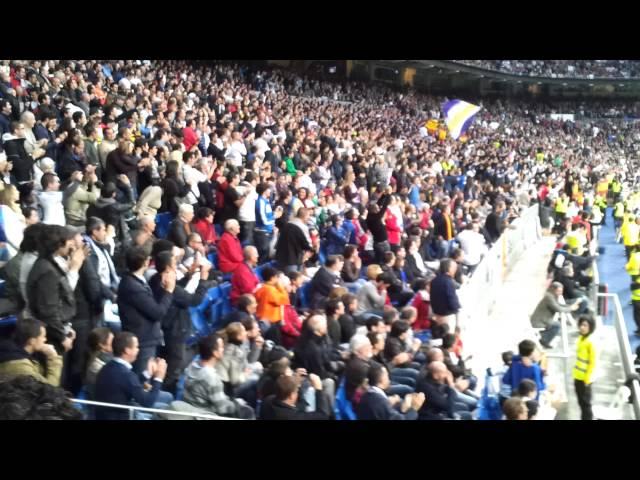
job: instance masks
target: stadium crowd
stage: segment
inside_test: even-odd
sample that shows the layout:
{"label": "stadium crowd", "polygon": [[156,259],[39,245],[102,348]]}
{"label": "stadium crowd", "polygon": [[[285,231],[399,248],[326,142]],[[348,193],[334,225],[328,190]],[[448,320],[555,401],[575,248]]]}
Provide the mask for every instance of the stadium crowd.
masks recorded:
{"label": "stadium crowd", "polygon": [[633,60],[455,60],[457,62],[476,67],[517,75],[556,78],[580,78],[587,79],[602,78],[623,79],[636,78],[640,73],[640,62]]}
{"label": "stadium crowd", "polygon": [[[100,402],[173,408],[247,419],[469,419],[478,417],[477,378],[467,365],[456,317],[461,307],[456,291],[468,280],[486,252],[526,207],[539,203],[541,223],[565,240],[558,247],[579,258],[589,238],[572,234],[599,222],[604,211],[600,181],[624,180],[635,152],[639,130],[632,124],[611,120],[580,122],[549,120],[542,107],[502,101],[485,102],[471,129],[457,141],[450,138],[438,112],[441,98],[381,87],[325,82],[283,71],[229,63],[208,65],[177,61],[3,61],[0,70],[0,210],[4,234],[2,256],[5,288],[1,314],[19,316],[12,338],[0,344],[0,375],[24,374]],[[215,289],[232,305],[203,336],[192,325],[196,311],[211,318],[209,295]],[[516,361],[538,362],[541,349],[550,347],[555,327],[546,324],[542,345],[524,344]],[[521,399],[505,402],[507,417],[519,418],[523,396],[536,397],[537,392],[517,381],[507,394]],[[100,407],[90,413],[96,419],[128,419],[127,411]]]}

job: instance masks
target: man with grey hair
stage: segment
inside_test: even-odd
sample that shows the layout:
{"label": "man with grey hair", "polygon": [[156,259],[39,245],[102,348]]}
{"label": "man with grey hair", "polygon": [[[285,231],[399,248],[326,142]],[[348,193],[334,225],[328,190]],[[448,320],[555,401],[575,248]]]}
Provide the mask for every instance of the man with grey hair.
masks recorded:
{"label": "man with grey hair", "polygon": [[194,232],[194,230],[191,224],[194,216],[194,210],[192,205],[188,204],[181,204],[179,208],[177,218],[171,222],[167,239],[173,242],[177,246],[184,249],[187,245],[189,235]]}
{"label": "man with grey hair", "polygon": [[47,139],[36,140],[36,138],[33,130],[36,124],[36,119],[34,114],[30,111],[26,111],[21,114],[20,121],[25,127],[25,140],[24,145],[27,152],[35,161],[45,155],[45,149],[47,145]]}
{"label": "man with grey hair", "polygon": [[141,246],[150,253],[152,249],[153,244],[157,239],[154,234],[155,229],[156,227],[155,218],[149,215],[143,215],[139,217],[138,222],[139,228],[135,231],[131,233],[132,243],[136,246]]}
{"label": "man with grey hair", "polygon": [[234,219],[229,219],[224,224],[225,231],[221,237],[218,246],[218,257],[219,269],[224,273],[230,273],[235,271],[244,261],[241,244],[238,236],[240,232],[239,222]]}

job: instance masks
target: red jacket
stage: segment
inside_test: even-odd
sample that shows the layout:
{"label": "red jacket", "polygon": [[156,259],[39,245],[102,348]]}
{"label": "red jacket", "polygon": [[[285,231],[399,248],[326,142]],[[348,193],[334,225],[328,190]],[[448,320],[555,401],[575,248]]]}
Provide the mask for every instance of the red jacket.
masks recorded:
{"label": "red jacket", "polygon": [[214,225],[209,223],[206,219],[201,219],[194,223],[194,227],[201,237],[205,245],[215,245],[218,239],[216,235]]}
{"label": "red jacket", "polygon": [[218,244],[218,261],[220,270],[224,273],[229,273],[234,271],[242,264],[244,260],[240,241],[237,237],[233,237],[230,233],[224,232]]}
{"label": "red jacket", "polygon": [[282,333],[282,343],[285,348],[290,349],[294,347],[297,340],[301,333],[302,326],[302,322],[294,308],[290,305],[284,305],[284,318],[281,331]]}
{"label": "red jacket", "polygon": [[423,299],[422,295],[417,294],[410,305],[417,309],[417,319],[412,325],[413,330],[418,331],[426,330],[431,328],[430,309],[430,302]]}
{"label": "red jacket", "polygon": [[230,298],[233,305],[234,305],[239,297],[244,294],[253,293],[254,289],[260,282],[257,276],[251,268],[244,261],[234,272],[231,279],[231,289]]}
{"label": "red jacket", "polygon": [[388,240],[391,245],[399,245],[401,237],[401,230],[397,222],[395,215],[387,212],[385,223],[387,230],[388,236]]}
{"label": "red jacket", "polygon": [[183,143],[187,152],[195,145],[199,144],[199,138],[196,132],[190,127],[183,128]]}

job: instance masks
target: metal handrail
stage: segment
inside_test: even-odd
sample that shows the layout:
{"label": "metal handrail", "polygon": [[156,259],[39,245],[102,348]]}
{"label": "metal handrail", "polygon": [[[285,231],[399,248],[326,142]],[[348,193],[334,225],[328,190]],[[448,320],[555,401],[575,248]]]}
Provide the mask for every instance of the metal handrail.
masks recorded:
{"label": "metal handrail", "polygon": [[150,408],[128,405],[116,404],[86,400],[76,399],[71,399],[72,402],[80,404],[128,410],[130,419],[133,420],[133,415],[134,411],[138,411],[171,415],[176,415],[197,418],[213,420],[239,420],[241,419],[226,417],[222,417],[211,414],[188,412]]}
{"label": "metal handrail", "polygon": [[[614,324],[623,367],[625,375],[625,381],[635,374],[635,371],[631,349],[628,338],[628,334],[619,297],[617,294],[607,293],[598,293],[597,297],[608,297],[612,299],[615,307],[615,313]],[[633,408],[636,419],[640,421],[640,383],[635,379],[631,381],[631,385],[633,404]]]}

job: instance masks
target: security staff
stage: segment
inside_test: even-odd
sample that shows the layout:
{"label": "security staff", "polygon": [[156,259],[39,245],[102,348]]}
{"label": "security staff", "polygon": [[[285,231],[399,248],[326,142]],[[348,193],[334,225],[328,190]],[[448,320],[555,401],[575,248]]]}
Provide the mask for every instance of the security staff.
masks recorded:
{"label": "security staff", "polygon": [[576,363],[573,369],[574,386],[581,412],[581,420],[593,420],[593,415],[591,403],[592,394],[591,389],[592,377],[595,367],[596,355],[596,351],[590,337],[595,328],[595,322],[591,316],[581,316],[578,321],[578,325],[580,336],[577,341]]}

